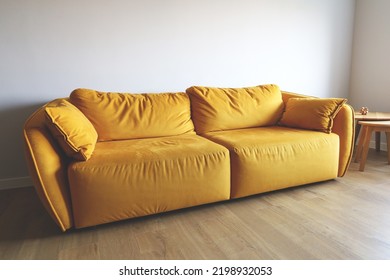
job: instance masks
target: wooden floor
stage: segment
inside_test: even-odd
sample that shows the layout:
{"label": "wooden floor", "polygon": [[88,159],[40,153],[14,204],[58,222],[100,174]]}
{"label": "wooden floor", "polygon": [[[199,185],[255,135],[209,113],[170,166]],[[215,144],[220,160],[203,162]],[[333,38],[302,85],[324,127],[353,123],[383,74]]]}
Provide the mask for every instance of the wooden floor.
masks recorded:
{"label": "wooden floor", "polygon": [[62,233],[43,209],[33,189],[29,188],[0,191],[0,259],[390,259],[390,167],[387,163],[386,153],[370,151],[365,172],[358,172],[358,164],[352,163],[346,176],[332,181],[294,188],[232,201],[214,204],[94,227]]}

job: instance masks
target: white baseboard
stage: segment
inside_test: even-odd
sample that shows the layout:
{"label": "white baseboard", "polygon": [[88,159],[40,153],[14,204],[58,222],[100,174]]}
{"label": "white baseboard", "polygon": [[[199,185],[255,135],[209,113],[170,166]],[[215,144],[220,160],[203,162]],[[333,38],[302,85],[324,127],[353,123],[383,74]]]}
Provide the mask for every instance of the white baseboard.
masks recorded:
{"label": "white baseboard", "polygon": [[17,178],[12,178],[4,179],[0,179],[0,190],[10,189],[33,186],[32,182],[30,177],[19,177]]}

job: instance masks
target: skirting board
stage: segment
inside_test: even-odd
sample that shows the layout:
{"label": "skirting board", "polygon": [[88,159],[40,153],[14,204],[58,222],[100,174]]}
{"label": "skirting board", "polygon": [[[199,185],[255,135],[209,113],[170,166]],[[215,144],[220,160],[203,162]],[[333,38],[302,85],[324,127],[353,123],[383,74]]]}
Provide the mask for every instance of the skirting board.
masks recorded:
{"label": "skirting board", "polygon": [[11,189],[25,187],[29,187],[33,186],[32,182],[30,177],[17,177],[19,178],[0,179],[0,190]]}

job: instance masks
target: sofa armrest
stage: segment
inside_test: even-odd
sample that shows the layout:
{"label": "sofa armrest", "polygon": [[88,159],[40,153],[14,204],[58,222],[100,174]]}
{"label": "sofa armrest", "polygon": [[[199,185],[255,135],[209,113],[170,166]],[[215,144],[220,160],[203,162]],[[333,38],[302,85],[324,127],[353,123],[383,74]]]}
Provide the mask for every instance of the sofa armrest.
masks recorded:
{"label": "sofa armrest", "polygon": [[338,176],[340,177],[344,176],[350,164],[353,152],[355,135],[355,123],[354,112],[353,108],[349,105],[345,104],[338,113],[334,120],[333,127],[333,132],[339,135],[340,141],[340,150],[339,169]]}
{"label": "sofa armrest", "polygon": [[[334,119],[333,125],[332,132],[339,135],[340,143],[339,166],[338,172],[338,176],[340,177],[344,176],[350,164],[353,152],[354,143],[355,127],[354,110],[348,104],[344,104]],[[285,104],[289,98],[294,98],[298,97],[303,98],[312,96],[303,95],[290,92],[282,91],[282,97]]]}
{"label": "sofa armrest", "polygon": [[23,132],[25,147],[25,154],[30,175],[37,193],[44,206],[50,215],[60,228],[65,231],[73,226],[73,220],[69,190],[67,176],[67,163],[68,159],[61,150],[44,124],[44,106],[35,112],[25,123]]}

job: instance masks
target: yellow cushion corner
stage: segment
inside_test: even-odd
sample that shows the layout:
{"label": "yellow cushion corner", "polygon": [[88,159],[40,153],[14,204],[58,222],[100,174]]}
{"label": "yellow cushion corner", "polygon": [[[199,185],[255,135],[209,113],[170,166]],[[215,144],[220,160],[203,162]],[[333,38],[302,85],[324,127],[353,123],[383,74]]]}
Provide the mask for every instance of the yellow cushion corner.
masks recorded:
{"label": "yellow cushion corner", "polygon": [[347,99],[341,98],[289,98],[286,104],[285,110],[279,123],[280,125],[289,127],[320,131],[331,134],[333,126],[333,120],[341,108],[347,101]]}
{"label": "yellow cushion corner", "polygon": [[98,137],[98,135],[95,129],[91,123],[85,116],[85,115],[69,102],[64,99],[60,99],[47,105],[45,109],[46,121],[47,126],[52,134],[54,136],[61,147],[68,156],[81,161],[86,161],[92,156]]}

